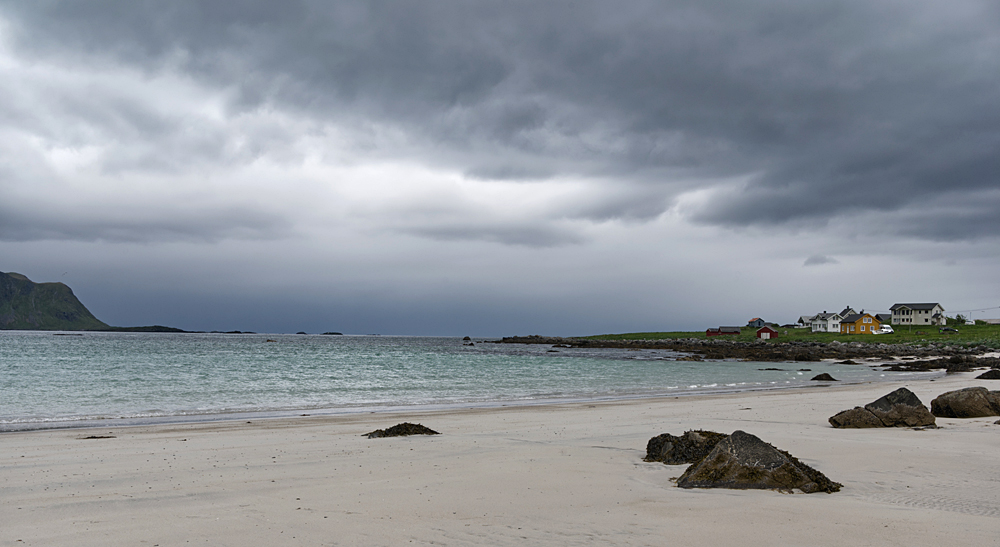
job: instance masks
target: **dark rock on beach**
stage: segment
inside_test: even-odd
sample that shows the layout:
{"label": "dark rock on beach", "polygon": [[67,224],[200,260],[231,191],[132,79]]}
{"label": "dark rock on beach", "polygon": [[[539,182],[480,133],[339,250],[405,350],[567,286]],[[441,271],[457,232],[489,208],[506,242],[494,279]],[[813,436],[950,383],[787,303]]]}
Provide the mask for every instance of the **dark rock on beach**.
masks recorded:
{"label": "dark rock on beach", "polygon": [[941,394],[931,402],[931,411],[934,416],[948,418],[971,418],[991,416],[1000,416],[1000,391],[990,391],[983,387],[971,387]]}
{"label": "dark rock on beach", "polygon": [[830,480],[820,472],[802,463],[788,453],[780,450],[751,434],[738,430],[719,442],[711,452],[700,461],[690,466],[678,480],[677,485],[683,488],[773,489],[787,491],[798,489],[805,493],[826,492],[830,493],[839,491],[842,485]]}
{"label": "dark rock on beach", "polygon": [[711,431],[695,430],[689,430],[679,437],[666,433],[657,436],[650,439],[647,444],[647,452],[644,461],[651,462],[660,462],[673,465],[697,462],[706,456],[721,440],[725,439],[728,435]]}
{"label": "dark rock on beach", "polygon": [[862,407],[856,407],[852,409],[843,411],[829,418],[829,422],[836,428],[876,428],[887,427],[873,413]]}
{"label": "dark rock on beach", "polygon": [[1000,380],[1000,370],[996,369],[992,369],[976,377],[976,379]]}
{"label": "dark rock on beach", "polygon": [[386,429],[379,429],[364,435],[371,439],[376,438],[417,435],[435,435],[439,433],[420,424],[415,424],[404,422]]}
{"label": "dark rock on beach", "polygon": [[918,397],[906,388],[900,388],[888,394],[865,406],[843,411],[829,418],[831,425],[836,428],[906,427],[923,427],[935,425],[935,418]]}
{"label": "dark rock on beach", "polygon": [[838,381],[829,374],[827,373],[822,373],[810,379],[813,381]]}

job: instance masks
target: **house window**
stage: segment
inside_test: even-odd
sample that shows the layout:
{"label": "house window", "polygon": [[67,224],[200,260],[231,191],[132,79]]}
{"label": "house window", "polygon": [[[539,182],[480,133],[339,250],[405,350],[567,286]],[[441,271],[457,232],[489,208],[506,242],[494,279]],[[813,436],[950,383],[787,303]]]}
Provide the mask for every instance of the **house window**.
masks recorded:
{"label": "house window", "polygon": [[864,325],[862,325],[860,330],[862,331],[860,332],[865,332],[866,328]]}

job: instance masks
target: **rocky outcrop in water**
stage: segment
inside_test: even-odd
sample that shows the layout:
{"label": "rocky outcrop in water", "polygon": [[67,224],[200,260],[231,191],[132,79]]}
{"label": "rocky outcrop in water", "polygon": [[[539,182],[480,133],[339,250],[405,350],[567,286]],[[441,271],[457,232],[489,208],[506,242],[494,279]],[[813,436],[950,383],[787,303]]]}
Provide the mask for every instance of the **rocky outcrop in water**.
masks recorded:
{"label": "rocky outcrop in water", "polygon": [[[589,348],[654,349],[689,353],[693,356],[687,360],[738,359],[752,361],[791,361],[810,362],[825,359],[843,360],[873,358],[888,360],[901,355],[914,355],[919,358],[910,362],[900,362],[897,370],[923,370],[944,369],[957,365],[939,357],[963,357],[958,369],[967,364],[972,367],[992,366],[982,359],[975,360],[974,356],[992,350],[986,346],[966,347],[941,343],[922,345],[850,342],[843,343],[835,341],[830,343],[795,341],[779,342],[758,340],[753,342],[722,339],[685,338],[644,340],[610,340],[600,339],[549,337],[532,335],[505,337],[492,343],[539,344],[564,347]],[[920,368],[927,362],[930,368]]]}
{"label": "rocky outcrop in water", "polygon": [[660,462],[673,465],[697,462],[704,458],[721,440],[725,439],[728,435],[711,431],[695,430],[689,430],[679,437],[666,433],[657,436],[650,439],[647,444],[647,452],[644,461],[651,462]]}
{"label": "rocky outcrop in water", "polygon": [[813,381],[838,381],[829,374],[827,373],[822,373],[810,379]]}
{"label": "rocky outcrop in water", "polygon": [[776,448],[751,434],[738,430],[716,444],[712,451],[701,460],[688,468],[677,481],[677,487],[686,488],[773,489],[787,491],[797,489],[806,493],[827,492],[838,492],[843,485],[832,481],[820,472],[802,463],[790,454]]}
{"label": "rocky outcrop in water", "polygon": [[900,388],[864,406],[843,411],[829,418],[830,424],[836,428],[908,427],[926,427],[935,425],[935,418],[914,393],[905,388]]}
{"label": "rocky outcrop in water", "polygon": [[416,424],[405,422],[386,429],[379,429],[364,435],[371,439],[376,438],[417,435],[437,435],[439,433],[420,424]]}
{"label": "rocky outcrop in water", "polygon": [[941,394],[931,402],[931,411],[934,416],[946,418],[971,418],[991,416],[1000,416],[1000,391],[990,391],[983,387],[970,387]]}

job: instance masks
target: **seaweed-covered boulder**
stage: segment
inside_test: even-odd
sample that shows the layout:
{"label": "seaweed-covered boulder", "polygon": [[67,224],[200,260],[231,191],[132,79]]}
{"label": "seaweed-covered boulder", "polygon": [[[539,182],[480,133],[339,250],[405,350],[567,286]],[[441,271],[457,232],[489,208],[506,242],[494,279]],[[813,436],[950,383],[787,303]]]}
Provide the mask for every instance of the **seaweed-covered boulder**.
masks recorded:
{"label": "seaweed-covered boulder", "polygon": [[676,482],[678,486],[684,488],[776,489],[786,491],[798,489],[806,493],[839,491],[842,485],[830,480],[820,472],[802,463],[785,451],[780,450],[751,434],[741,431],[735,431],[728,437],[720,441],[706,457],[689,467]]}
{"label": "seaweed-covered boulder", "polygon": [[364,435],[371,439],[376,438],[415,435],[435,435],[439,433],[420,424],[415,424],[404,422],[383,430],[379,429]]}
{"label": "seaweed-covered boulder", "polygon": [[643,461],[652,462],[660,462],[673,465],[697,462],[703,458],[714,448],[717,443],[729,435],[710,431],[696,430],[688,430],[680,437],[665,433],[650,439],[647,444],[647,454]]}
{"label": "seaweed-covered boulder", "polygon": [[810,379],[812,381],[838,381],[829,374],[827,373],[822,373]]}
{"label": "seaweed-covered boulder", "polygon": [[918,397],[906,388],[900,388],[868,404],[863,408],[859,407],[841,412],[828,419],[831,425],[837,428],[903,427],[923,427],[935,425],[935,418]]}
{"label": "seaweed-covered boulder", "polygon": [[934,416],[949,418],[970,418],[1000,415],[1000,391],[990,391],[983,387],[971,387],[941,394],[931,402],[931,411]]}
{"label": "seaweed-covered boulder", "polygon": [[1000,369],[992,369],[976,377],[976,379],[1000,380]]}

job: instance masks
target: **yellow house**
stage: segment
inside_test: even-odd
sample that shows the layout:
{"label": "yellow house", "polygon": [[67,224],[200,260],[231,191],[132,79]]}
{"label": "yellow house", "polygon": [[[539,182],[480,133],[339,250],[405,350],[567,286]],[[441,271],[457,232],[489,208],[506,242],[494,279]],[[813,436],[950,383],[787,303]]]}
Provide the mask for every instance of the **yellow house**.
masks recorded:
{"label": "yellow house", "polygon": [[876,316],[866,313],[851,314],[841,320],[840,325],[840,334],[872,334],[881,327],[881,323]]}

